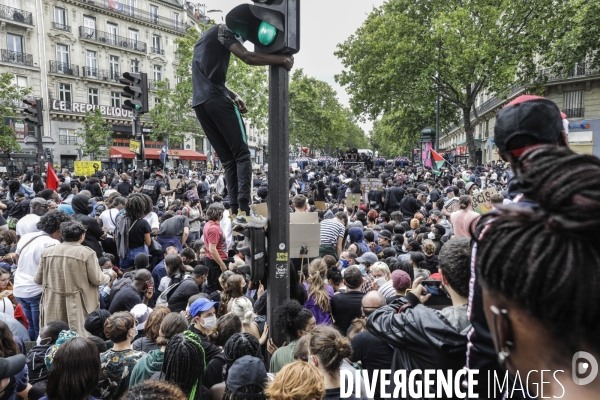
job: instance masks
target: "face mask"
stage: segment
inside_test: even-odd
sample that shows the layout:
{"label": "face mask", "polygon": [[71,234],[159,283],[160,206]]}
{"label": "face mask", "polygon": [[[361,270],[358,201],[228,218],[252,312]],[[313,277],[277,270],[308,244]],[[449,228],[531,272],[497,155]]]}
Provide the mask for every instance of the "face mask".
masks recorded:
{"label": "face mask", "polygon": [[344,267],[344,269],[348,267],[348,260],[340,259],[341,265],[343,269]]}
{"label": "face mask", "polygon": [[358,264],[358,267],[362,275],[362,276],[366,276],[367,275],[366,272],[366,267],[364,265],[360,264],[359,266]]}
{"label": "face mask", "polygon": [[216,324],[216,316],[210,316],[212,317],[208,317],[204,318],[204,325],[201,324],[201,325],[204,329],[209,330],[213,328]]}
{"label": "face mask", "polygon": [[431,240],[435,239],[435,234],[431,232],[429,232],[428,235],[428,239],[432,239]]}
{"label": "face mask", "polygon": [[375,282],[376,282],[378,287],[381,288],[386,282],[386,281],[385,277],[380,277],[382,278],[378,278]]}
{"label": "face mask", "polygon": [[403,252],[407,252],[407,249],[405,245],[402,245],[402,250]]}

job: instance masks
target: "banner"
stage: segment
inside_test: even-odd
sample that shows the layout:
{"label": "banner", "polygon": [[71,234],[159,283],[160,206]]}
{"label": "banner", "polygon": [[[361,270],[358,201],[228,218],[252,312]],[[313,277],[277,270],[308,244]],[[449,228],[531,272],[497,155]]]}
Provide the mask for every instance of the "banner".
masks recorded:
{"label": "banner", "polygon": [[491,196],[497,193],[496,189],[492,187],[479,192],[477,195],[472,196],[472,206],[474,211],[480,214],[485,214],[493,209],[491,202]]}
{"label": "banner", "polygon": [[140,154],[141,144],[141,142],[140,141],[130,140],[129,147],[130,151],[136,154]]}
{"label": "banner", "polygon": [[85,176],[89,177],[97,173],[101,168],[101,161],[74,161],[74,176]]}

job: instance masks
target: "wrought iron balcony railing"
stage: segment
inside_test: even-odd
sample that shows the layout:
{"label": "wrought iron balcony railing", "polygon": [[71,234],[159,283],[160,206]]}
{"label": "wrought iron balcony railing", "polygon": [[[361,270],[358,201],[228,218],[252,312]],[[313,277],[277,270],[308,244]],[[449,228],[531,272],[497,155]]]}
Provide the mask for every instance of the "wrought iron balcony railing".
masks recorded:
{"label": "wrought iron balcony railing", "polygon": [[50,61],[50,73],[58,73],[78,77],[79,75],[79,66],[68,63],[55,61]]}
{"label": "wrought iron balcony railing", "polygon": [[128,49],[140,52],[146,53],[147,47],[147,43],[105,32],[80,26],[79,29],[80,38],[96,42]]}
{"label": "wrought iron balcony railing", "polygon": [[6,62],[30,66],[33,66],[33,56],[30,54],[13,51],[5,49],[2,49],[0,53],[1,61]]}
{"label": "wrought iron balcony railing", "polygon": [[121,76],[120,71],[106,70],[96,68],[88,67],[83,67],[83,77],[88,78],[101,80],[108,81],[113,81],[118,82]]}
{"label": "wrought iron balcony railing", "polygon": [[52,22],[52,28],[57,30],[68,31],[66,32],[71,32],[71,27],[68,25],[63,24],[55,22]]}
{"label": "wrought iron balcony railing", "polygon": [[32,13],[19,9],[2,5],[0,5],[0,18],[2,18],[25,24],[33,25]]}

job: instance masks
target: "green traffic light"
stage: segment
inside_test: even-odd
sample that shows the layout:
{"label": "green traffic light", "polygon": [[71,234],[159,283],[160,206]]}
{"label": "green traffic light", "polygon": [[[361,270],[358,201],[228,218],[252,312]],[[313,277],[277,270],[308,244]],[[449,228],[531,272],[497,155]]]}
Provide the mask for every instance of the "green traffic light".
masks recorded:
{"label": "green traffic light", "polygon": [[138,110],[138,112],[141,108],[141,106],[139,105],[135,105],[136,110]]}
{"label": "green traffic light", "polygon": [[267,46],[271,45],[275,41],[277,34],[277,29],[273,26],[266,22],[262,21],[259,26],[258,33],[258,39],[261,45]]}

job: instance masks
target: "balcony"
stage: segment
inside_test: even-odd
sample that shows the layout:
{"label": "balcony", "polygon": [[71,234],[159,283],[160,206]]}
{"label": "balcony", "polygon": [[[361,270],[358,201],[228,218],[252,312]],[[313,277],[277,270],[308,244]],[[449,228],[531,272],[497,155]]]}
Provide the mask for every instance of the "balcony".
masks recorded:
{"label": "balcony", "polygon": [[565,109],[561,110],[567,115],[567,118],[584,118],[585,112],[585,108],[574,108],[570,109]]}
{"label": "balcony", "polygon": [[83,70],[83,77],[86,78],[102,80],[107,81],[119,82],[121,76],[119,71],[106,70],[88,67],[83,67],[82,72]]}
{"label": "balcony", "polygon": [[62,145],[73,145],[77,144],[77,136],[69,135],[60,135],[59,138],[59,143]]}
{"label": "balcony", "polygon": [[112,0],[79,0],[82,2],[101,9],[108,10],[115,13],[120,14],[126,17],[134,18],[138,20],[162,27],[180,32],[185,33],[190,26],[179,21],[153,14],[138,8],[131,7],[119,2]]}
{"label": "balcony", "polygon": [[33,66],[33,55],[14,51],[3,49],[2,48],[0,56],[2,60],[0,61],[29,66]]}
{"label": "balcony", "polygon": [[540,70],[539,73],[540,77],[547,78],[547,82],[559,81],[572,79],[579,78],[583,78],[588,76],[600,74],[600,67],[592,68],[591,63],[577,63],[574,67],[567,71],[562,73],[557,73],[552,70],[552,68],[548,68]]}
{"label": "balcony", "polygon": [[164,55],[164,49],[159,48],[155,47],[152,47],[151,49],[151,53],[156,54]]}
{"label": "balcony", "polygon": [[58,30],[66,31],[67,32],[71,32],[71,27],[67,25],[55,22],[52,22],[52,28]]}
{"label": "balcony", "polygon": [[[157,87],[157,82],[161,82],[160,81],[154,80],[148,80],[148,86],[150,90],[155,90],[159,87]],[[165,81],[166,85],[166,89],[170,89],[170,83]]]}
{"label": "balcony", "polygon": [[0,18],[9,20],[24,24],[33,25],[32,13],[22,10],[10,7],[4,5],[0,5]]}
{"label": "balcony", "polygon": [[81,39],[87,40],[104,44],[136,51],[146,53],[147,47],[146,43],[112,34],[80,26],[79,29],[79,34]]}
{"label": "balcony", "polygon": [[50,73],[57,73],[77,77],[79,76],[79,66],[68,63],[54,61],[50,61]]}

